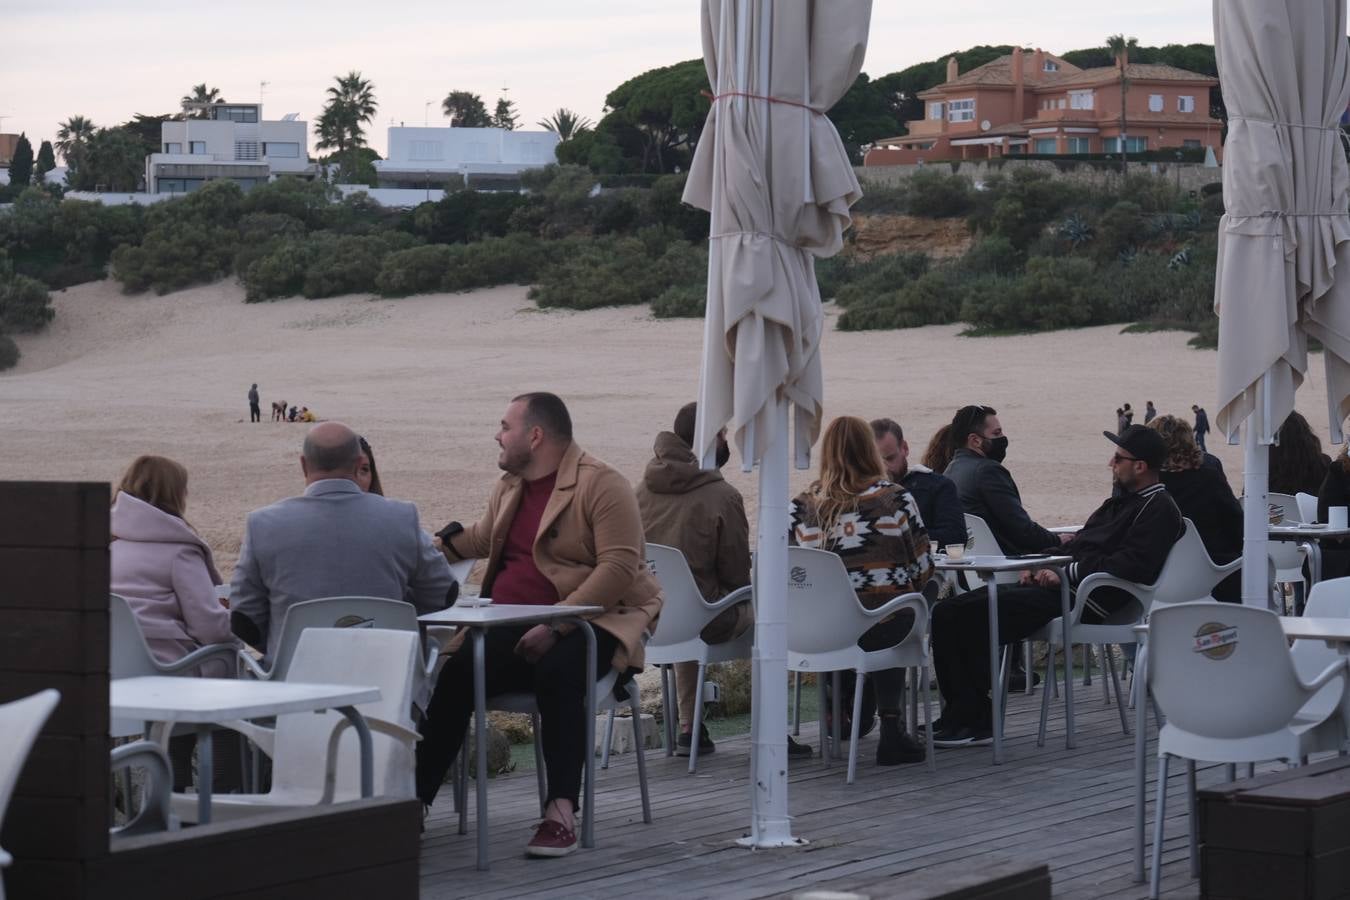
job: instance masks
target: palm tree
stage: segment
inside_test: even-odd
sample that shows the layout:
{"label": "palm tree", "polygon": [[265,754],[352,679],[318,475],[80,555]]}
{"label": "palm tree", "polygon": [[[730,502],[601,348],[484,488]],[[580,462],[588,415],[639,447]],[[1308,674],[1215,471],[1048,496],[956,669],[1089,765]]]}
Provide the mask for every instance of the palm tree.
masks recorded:
{"label": "palm tree", "polygon": [[558,135],[560,141],[564,142],[591,128],[593,123],[588,119],[566,108],[559,108],[552,116],[538,122],[539,126]]}
{"label": "palm tree", "polygon": [[199,104],[213,105],[227,102],[222,96],[219,89],[214,87],[208,88],[205,82],[193,86],[190,93],[183,96],[180,100],[180,106],[193,104],[196,111],[192,114],[191,118],[209,118],[209,110],[204,107],[194,105]]}
{"label": "palm tree", "polygon": [[1137,39],[1133,37],[1126,38],[1122,33],[1107,37],[1107,47],[1114,57],[1120,74],[1120,101],[1121,105],[1120,130],[1121,171],[1124,175],[1127,170],[1126,129],[1126,101],[1129,84],[1127,73],[1129,51],[1137,47]]}
{"label": "palm tree", "polygon": [[329,127],[337,141],[332,145],[342,149],[365,145],[363,124],[372,120],[377,110],[377,103],[371,82],[363,78],[359,71],[353,70],[344,76],[335,76],[336,85],[327,89],[328,100],[321,118],[327,116]]}
{"label": "palm tree", "polygon": [[76,163],[90,139],[97,129],[91,120],[81,115],[73,115],[59,127],[55,148],[66,162],[68,166]]}

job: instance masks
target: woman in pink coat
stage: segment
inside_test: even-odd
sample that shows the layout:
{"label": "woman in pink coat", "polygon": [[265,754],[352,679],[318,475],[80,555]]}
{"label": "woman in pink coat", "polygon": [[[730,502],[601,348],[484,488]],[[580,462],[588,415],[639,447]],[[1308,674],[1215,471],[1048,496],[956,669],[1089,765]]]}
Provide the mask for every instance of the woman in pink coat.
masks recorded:
{"label": "woman in pink coat", "polygon": [[[111,591],[127,600],[155,657],[164,662],[173,662],[205,644],[236,642],[230,630],[228,611],[217,597],[215,586],[221,583],[210,548],[183,518],[187,496],[187,470],[180,464],[167,458],[147,455],[137,458],[123,475],[111,512]],[[198,675],[230,678],[235,673],[225,660],[213,660],[201,666]]]}

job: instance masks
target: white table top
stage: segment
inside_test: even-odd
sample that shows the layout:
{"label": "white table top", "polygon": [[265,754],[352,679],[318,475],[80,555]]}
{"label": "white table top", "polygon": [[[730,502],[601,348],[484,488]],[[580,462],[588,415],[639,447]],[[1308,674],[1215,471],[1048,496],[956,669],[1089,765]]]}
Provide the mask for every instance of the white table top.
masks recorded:
{"label": "white table top", "polygon": [[1325,538],[1341,538],[1350,536],[1350,528],[1340,529],[1332,529],[1329,525],[1321,523],[1305,523],[1301,524],[1290,524],[1270,525],[1269,530],[1270,536],[1279,538],[1288,537],[1319,540]]}
{"label": "white table top", "polygon": [[209,723],[232,719],[261,717],[361,704],[380,700],[378,687],[189,677],[144,676],[111,680],[110,686],[111,713],[116,718],[150,721],[170,721],[192,723]]}
{"label": "white table top", "polygon": [[537,624],[561,619],[594,616],[605,612],[604,608],[599,606],[502,604],[488,603],[480,605],[454,605],[446,609],[419,616],[419,621],[430,624],[485,627],[508,624]]}
{"label": "white table top", "polygon": [[1280,617],[1281,625],[1287,637],[1302,639],[1325,640],[1323,641],[1350,643],[1350,618],[1318,617]]}
{"label": "white table top", "polygon": [[934,567],[939,570],[970,570],[982,572],[994,572],[1017,571],[1055,566],[1066,566],[1074,560],[1070,555],[1046,555],[1022,558],[988,555],[968,555],[959,560],[951,560],[942,555],[934,558]]}

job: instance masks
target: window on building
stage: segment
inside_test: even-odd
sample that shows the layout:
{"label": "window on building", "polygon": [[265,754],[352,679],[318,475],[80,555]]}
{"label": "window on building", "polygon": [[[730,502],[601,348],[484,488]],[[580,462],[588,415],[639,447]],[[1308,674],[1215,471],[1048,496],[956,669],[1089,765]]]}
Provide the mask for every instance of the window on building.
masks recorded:
{"label": "window on building", "polygon": [[263,155],[268,157],[279,158],[298,158],[300,155],[299,144],[295,142],[265,142],[263,145]]}
{"label": "window on building", "polygon": [[1178,96],[1178,112],[1187,113],[1194,112],[1195,108],[1195,100],[1194,96],[1186,95]]}
{"label": "window on building", "polygon": [[975,101],[972,97],[967,99],[951,100],[948,104],[948,121],[953,122],[964,122],[973,121],[975,117]]}
{"label": "window on building", "polygon": [[1069,93],[1070,108],[1082,110],[1092,110],[1094,107],[1094,92],[1091,90],[1076,90]]}
{"label": "window on building", "polygon": [[169,142],[164,144],[164,153],[169,154],[182,154],[182,142]]}
{"label": "window on building", "polygon": [[230,121],[240,123],[258,123],[258,108],[254,106],[233,106],[218,104],[211,108],[212,118],[218,121]]}
{"label": "window on building", "polygon": [[439,141],[415,140],[409,142],[409,159],[413,161],[437,161],[443,159],[443,144]]}
{"label": "window on building", "polygon": [[1090,153],[1090,138],[1086,137],[1069,137],[1067,140],[1067,152],[1071,154],[1085,154]]}
{"label": "window on building", "polygon": [[168,179],[161,178],[158,182],[158,193],[186,193],[194,191],[202,186],[205,180],[198,178],[190,178]]}
{"label": "window on building", "polygon": [[1058,150],[1056,137],[1048,138],[1037,138],[1034,143],[1034,153],[1039,154],[1056,154]]}
{"label": "window on building", "polygon": [[1062,110],[1066,108],[1066,98],[1059,98],[1056,103],[1056,108]]}
{"label": "window on building", "polygon": [[[1132,153],[1142,152],[1147,150],[1147,137],[1127,137],[1126,142],[1126,153]],[[1120,153],[1120,142],[1118,137],[1112,137],[1103,139],[1103,153]]]}
{"label": "window on building", "polygon": [[1162,94],[1150,94],[1148,100],[1148,110],[1155,113],[1162,112],[1164,108],[1164,99]]}
{"label": "window on building", "polygon": [[242,161],[254,161],[260,158],[258,141],[235,141],[235,154],[234,159]]}
{"label": "window on building", "polygon": [[1183,148],[1192,149],[1200,149],[1202,145],[1200,140],[1196,139],[1184,139],[1182,143]]}
{"label": "window on building", "polygon": [[937,101],[928,103],[928,118],[932,120],[939,120],[943,117],[944,111],[944,102]]}
{"label": "window on building", "polygon": [[202,141],[191,141],[189,144],[189,153],[195,155],[204,155],[207,153],[206,146],[206,142]]}
{"label": "window on building", "polygon": [[1059,67],[1058,63],[1048,59],[1046,59],[1043,64],[1043,71],[1048,72],[1055,72],[1059,71]]}

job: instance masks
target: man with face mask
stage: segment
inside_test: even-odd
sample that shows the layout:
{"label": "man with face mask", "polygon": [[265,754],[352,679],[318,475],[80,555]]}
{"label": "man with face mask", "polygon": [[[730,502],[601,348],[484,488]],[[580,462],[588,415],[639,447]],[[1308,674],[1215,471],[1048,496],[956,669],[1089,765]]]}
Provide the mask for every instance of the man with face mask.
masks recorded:
{"label": "man with face mask", "polygon": [[[1160,481],[1160,470],[1167,457],[1167,446],[1158,431],[1135,424],[1120,435],[1102,432],[1118,448],[1107,462],[1121,493],[1106,500],[1059,552],[1074,558],[1066,572],[1072,590],[1090,574],[1103,572],[1130,582],[1150,584],[1157,580],[1171,547],[1184,533],[1184,524],[1177,506]],[[983,587],[934,606],[931,623],[934,666],[946,705],[942,718],[934,724],[934,745],[950,747],[990,742],[992,735],[990,691],[988,597]],[[1017,643],[1060,615],[1060,578],[1055,572],[1044,570],[1023,574],[1019,585],[999,588],[998,620],[1000,640],[1005,644]],[[1141,610],[1132,596],[1117,588],[1105,587],[1095,590],[1090,597],[1075,597],[1073,603],[1086,603],[1083,622],[1133,622]]]}
{"label": "man with face mask", "polygon": [[[723,479],[720,469],[730,458],[730,450],[724,434],[719,434],[716,455],[717,470],[703,470],[692,449],[698,405],[691,402],[679,409],[671,431],[661,431],[655,439],[654,454],[635,490],[647,542],[674,546],[684,554],[701,595],[710,603],[749,583],[751,561],[747,518],[740,492]],[[681,732],[675,749],[679,756],[689,756],[694,739],[698,741],[698,756],[713,752],[715,747],[704,725],[696,739],[691,735],[699,667],[694,662],[675,664]],[[749,599],[724,610],[701,631],[702,640],[710,644],[722,643],[740,636],[753,624],[753,607]]]}
{"label": "man with face mask", "polygon": [[1002,464],[1007,452],[1008,440],[994,409],[987,406],[967,406],[959,409],[952,421],[949,439],[954,449],[953,457],[944,474],[955,483],[964,512],[981,517],[988,525],[1004,554],[1013,554],[1035,552],[1059,544],[1061,538],[1034,522],[1023,507],[1018,489],[1010,473]]}

